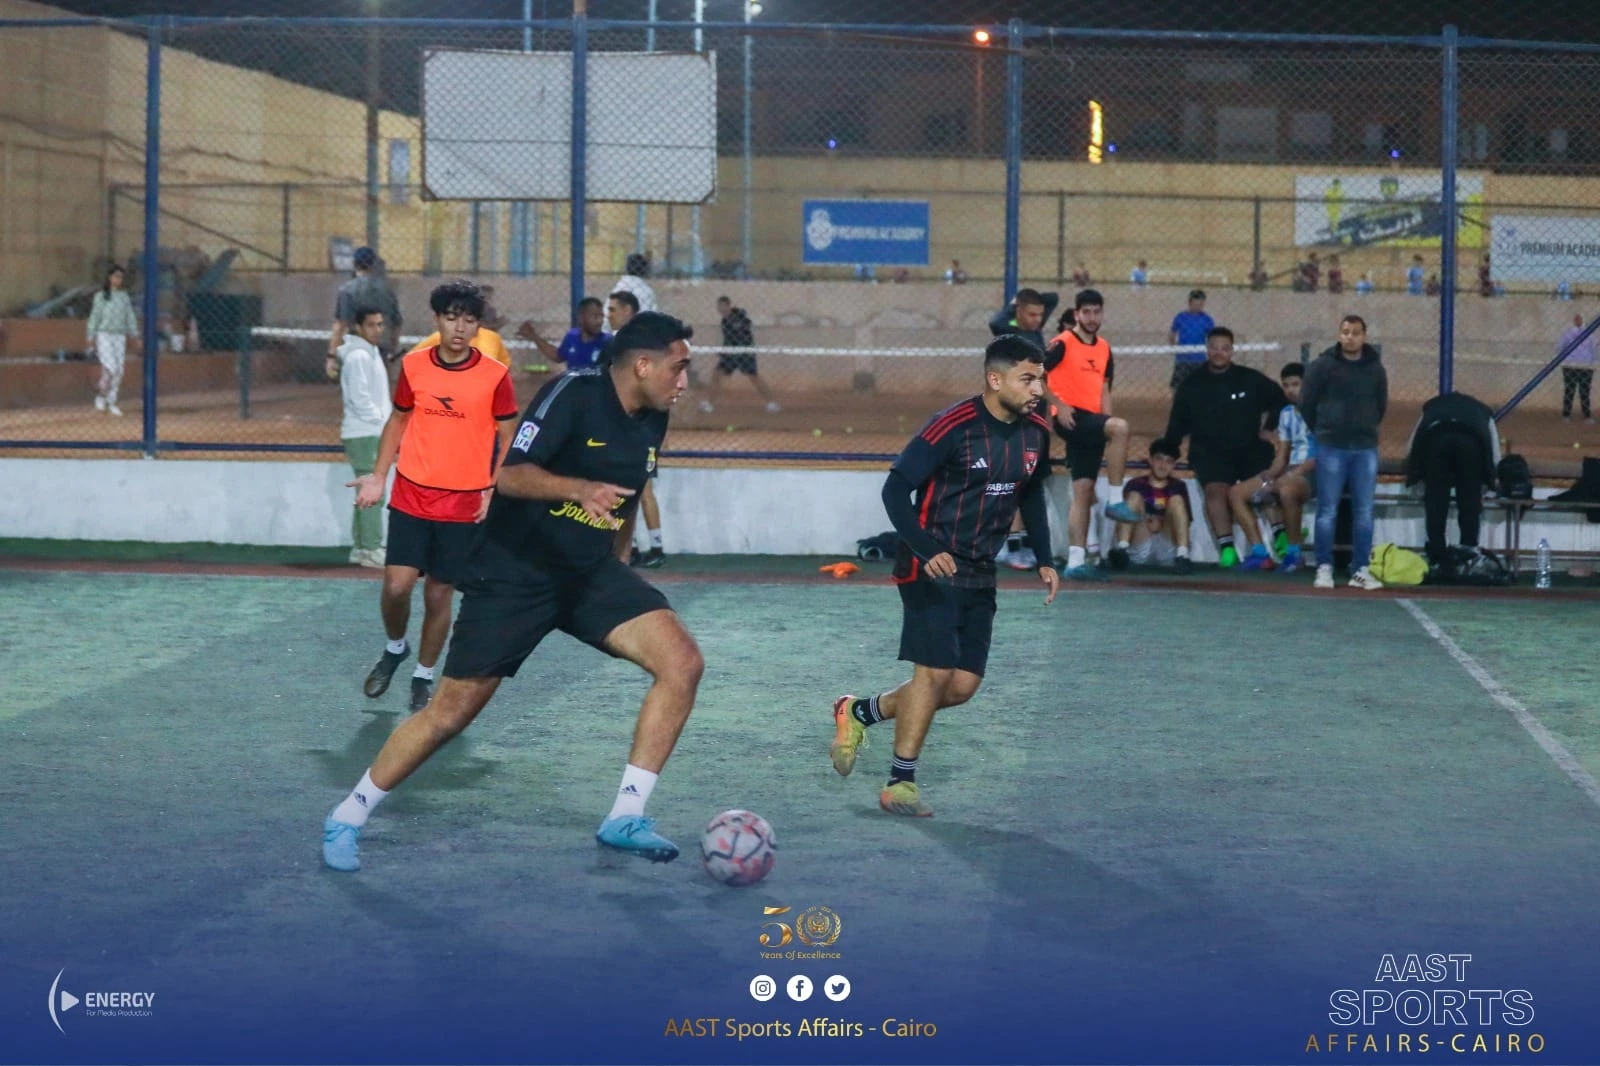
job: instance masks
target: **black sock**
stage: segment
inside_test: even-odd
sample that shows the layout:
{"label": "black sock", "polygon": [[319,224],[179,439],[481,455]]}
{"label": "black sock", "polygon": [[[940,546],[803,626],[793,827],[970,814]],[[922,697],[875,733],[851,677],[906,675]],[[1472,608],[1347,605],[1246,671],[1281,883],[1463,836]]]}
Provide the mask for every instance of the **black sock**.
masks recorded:
{"label": "black sock", "polygon": [[1233,547],[1234,543],[1234,538],[1230,535],[1218,537],[1216,543],[1219,554],[1226,548]]}
{"label": "black sock", "polygon": [[888,784],[891,786],[901,781],[915,782],[916,758],[907,759],[896,754],[893,758]]}
{"label": "black sock", "polygon": [[879,696],[875,695],[869,698],[863,698],[855,700],[851,707],[851,714],[864,726],[869,726],[883,720],[879,707]]}
{"label": "black sock", "polygon": [[1005,544],[1006,550],[1014,552],[1019,551],[1023,546],[1023,534],[1013,532],[1008,535]]}

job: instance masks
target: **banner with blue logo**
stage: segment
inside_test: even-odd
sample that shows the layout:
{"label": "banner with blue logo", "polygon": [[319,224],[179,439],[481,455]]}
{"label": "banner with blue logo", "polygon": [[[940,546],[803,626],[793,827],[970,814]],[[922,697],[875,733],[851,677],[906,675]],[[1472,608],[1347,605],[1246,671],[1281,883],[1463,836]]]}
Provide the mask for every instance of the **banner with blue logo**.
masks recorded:
{"label": "banner with blue logo", "polygon": [[924,266],[929,265],[929,205],[926,201],[848,200],[806,200],[803,207],[803,262],[809,264]]}

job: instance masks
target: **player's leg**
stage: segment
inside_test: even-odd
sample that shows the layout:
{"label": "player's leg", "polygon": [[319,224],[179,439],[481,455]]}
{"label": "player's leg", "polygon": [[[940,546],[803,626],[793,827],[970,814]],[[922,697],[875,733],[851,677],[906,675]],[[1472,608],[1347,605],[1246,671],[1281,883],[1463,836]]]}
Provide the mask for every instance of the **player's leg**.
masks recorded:
{"label": "player's leg", "polygon": [[122,413],[118,405],[119,390],[124,374],[126,358],[126,335],[107,335],[110,342],[107,369],[106,405],[110,414],[120,416]]}
{"label": "player's leg", "polygon": [[1591,392],[1594,373],[1593,368],[1580,368],[1578,375],[1578,389],[1581,406],[1586,423],[1593,421],[1591,406]]}
{"label": "player's leg", "polygon": [[1563,387],[1561,416],[1564,421],[1570,419],[1574,399],[1577,391],[1578,381],[1576,368],[1562,367],[1562,373]]}
{"label": "player's leg", "polygon": [[1120,418],[1112,417],[1105,419],[1103,431],[1105,440],[1105,462],[1106,474],[1112,497],[1106,508],[1106,516],[1114,521],[1128,521],[1130,516],[1124,504],[1123,493],[1130,436],[1129,422]]}
{"label": "player's leg", "polygon": [[1174,547],[1174,567],[1181,573],[1188,573],[1191,569],[1189,537],[1191,522],[1187,492],[1181,492],[1172,496],[1169,500],[1163,524],[1163,532]]}
{"label": "player's leg", "polygon": [[1303,515],[1304,503],[1314,494],[1310,482],[1302,475],[1290,473],[1282,476],[1277,483],[1277,491],[1285,525],[1286,545],[1280,565],[1284,572],[1291,573],[1299,569],[1302,564]]}
{"label": "player's leg", "polygon": [[1272,569],[1273,563],[1261,536],[1258,519],[1251,500],[1266,484],[1261,474],[1251,474],[1230,486],[1227,491],[1232,523],[1237,525],[1243,533],[1248,549],[1243,561],[1243,568],[1249,570]]}
{"label": "player's leg", "polygon": [[1129,549],[1136,543],[1143,544],[1150,533],[1146,527],[1144,499],[1135,491],[1123,490],[1123,504],[1134,517],[1135,521],[1119,521],[1114,524],[1113,540],[1114,546],[1108,555],[1108,561],[1113,569],[1125,569],[1130,563]]}
{"label": "player's leg", "polygon": [[427,706],[407,718],[392,732],[365,775],[348,796],[325,819],[323,830],[323,856],[326,864],[339,871],[359,870],[359,835],[375,807],[393,790],[447,742],[462,731],[485,706],[500,683],[501,677],[446,678]]}
{"label": "player's leg", "polygon": [[782,410],[767,385],[759,373],[755,355],[748,354],[740,357],[739,369],[750,381],[760,397],[765,401],[765,410],[769,413],[777,413]]}
{"label": "player's leg", "polygon": [[412,651],[405,637],[408,630],[412,593],[421,576],[421,570],[415,565],[398,565],[394,563],[397,531],[395,519],[399,513],[391,511],[390,544],[380,599],[380,611],[387,640],[385,648],[376,664],[370,670],[364,682],[363,691],[369,698],[377,698],[386,692],[399,665]]}
{"label": "player's leg", "polygon": [[1315,549],[1317,572],[1314,585],[1318,588],[1333,588],[1334,546],[1338,508],[1349,472],[1351,451],[1318,445],[1316,494],[1317,510],[1314,525]]}
{"label": "player's leg", "polygon": [[713,413],[715,409],[715,402],[720,392],[723,380],[732,373],[731,357],[723,354],[719,359],[717,365],[711,373],[707,384],[706,393],[699,403],[699,409],[704,413]]}
{"label": "player's leg", "polygon": [[1068,566],[1062,576],[1075,580],[1102,580],[1105,576],[1098,568],[1087,563],[1087,540],[1095,503],[1095,479],[1091,477],[1079,477],[1076,468],[1073,472],[1072,494],[1068,517]]}
{"label": "player's leg", "polygon": [[424,614],[418,648],[418,659],[412,680],[411,709],[415,711],[427,705],[431,697],[434,678],[434,668],[443,649],[450,630],[454,592],[454,585],[438,580],[430,573],[423,582]]}
{"label": "player's leg", "polygon": [[1228,481],[1219,479],[1203,483],[1205,513],[1219,551],[1219,567],[1230,568],[1239,564],[1239,555],[1234,545],[1233,532],[1234,517],[1229,492],[1231,486]]}

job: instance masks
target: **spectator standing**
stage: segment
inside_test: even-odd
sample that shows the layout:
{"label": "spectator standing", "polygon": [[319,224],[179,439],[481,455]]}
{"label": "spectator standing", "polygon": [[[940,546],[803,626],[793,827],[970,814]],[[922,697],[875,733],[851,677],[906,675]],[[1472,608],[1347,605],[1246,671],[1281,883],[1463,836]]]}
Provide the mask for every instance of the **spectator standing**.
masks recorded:
{"label": "spectator standing", "polygon": [[399,305],[394,293],[377,271],[377,255],[373,249],[364,246],[355,250],[353,257],[354,276],[342,284],[337,293],[334,319],[330,332],[325,369],[330,378],[338,376],[338,352],[346,333],[354,324],[354,313],[357,308],[369,308],[383,312],[386,331],[380,350],[387,358],[396,350],[402,321]]}
{"label": "spectator standing", "polygon": [[1479,293],[1482,298],[1494,298],[1496,291],[1492,276],[1490,256],[1485,253],[1481,258],[1477,273]]}
{"label": "spectator standing", "polygon": [[[636,311],[657,311],[658,307],[655,292],[647,280],[651,271],[650,260],[645,254],[635,253],[629,255],[626,260],[624,273],[612,287],[612,292],[629,292],[635,297],[637,304]],[[613,329],[620,329],[619,325],[614,322]]]}
{"label": "spectator standing", "polygon": [[493,302],[495,291],[494,285],[481,285],[480,290],[483,295],[485,303],[484,317],[479,325],[486,329],[498,332],[502,330],[505,324],[505,319],[498,311]]}
{"label": "spectator standing", "polygon": [[108,270],[101,289],[95,293],[86,326],[87,338],[101,366],[94,406],[96,410],[120,417],[123,413],[117,403],[120,386],[124,373],[128,342],[138,343],[139,327],[129,294],[124,287],[126,275],[122,267],[112,264]]}
{"label": "spectator standing", "polygon": [[[1569,421],[1575,396],[1581,400],[1581,408],[1586,424],[1594,424],[1591,409],[1591,390],[1596,359],[1596,338],[1592,333],[1568,355],[1562,366],[1563,389],[1562,420]],[[1584,320],[1582,314],[1575,314],[1573,320],[1573,325],[1564,332],[1557,352],[1564,350],[1577,339],[1583,330]]]}
{"label": "spectator standing", "polygon": [[1317,253],[1313,252],[1299,265],[1299,274],[1297,287],[1298,291],[1315,293],[1319,289],[1321,278],[1321,265]]}
{"label": "spectator standing", "polygon": [[[1234,334],[1220,325],[1209,332],[1205,370],[1190,375],[1175,392],[1164,438],[1175,448],[1190,437],[1189,463],[1203,489],[1206,515],[1218,547],[1220,567],[1228,569],[1241,563],[1232,535],[1236,513],[1233,489],[1262,476],[1272,465],[1273,449],[1261,436],[1269,420],[1276,417],[1286,402],[1282,389],[1259,371],[1233,363]],[[1248,506],[1249,491],[1243,493],[1245,511],[1237,517],[1251,550],[1245,559],[1246,569],[1270,569],[1273,565]]]}
{"label": "spectator standing", "polygon": [[1442,286],[1439,275],[1436,271],[1435,273],[1429,275],[1425,288],[1425,295],[1430,297],[1440,295]]}
{"label": "spectator standing", "polygon": [[700,401],[700,411],[711,414],[715,408],[713,402],[719,391],[723,379],[736,373],[744,374],[765,402],[766,413],[778,413],[782,409],[759,374],[754,348],[753,325],[747,313],[741,308],[735,307],[728,296],[722,296],[716,301],[721,323],[724,348],[748,349],[741,352],[724,352],[719,356],[717,365],[708,385],[708,395]]}
{"label": "spectator standing", "polygon": [[1207,336],[1216,323],[1205,310],[1206,295],[1203,290],[1195,289],[1189,293],[1187,309],[1177,314],[1171,324],[1169,332],[1169,344],[1176,346],[1194,347],[1196,351],[1175,353],[1174,365],[1169,385],[1174,391],[1189,374],[1206,361],[1205,346]]}
{"label": "spectator standing", "polygon": [[1148,269],[1146,260],[1140,258],[1130,275],[1130,283],[1135,287],[1143,288],[1147,286],[1148,282]]}
{"label": "spectator standing", "polygon": [[613,334],[617,332],[641,310],[639,300],[632,292],[625,290],[616,290],[609,295],[606,308],[606,316]]}
{"label": "spectator standing", "polygon": [[1072,281],[1075,289],[1082,289],[1090,287],[1092,284],[1090,273],[1085,263],[1079,262],[1074,270],[1072,277]]}
{"label": "spectator standing", "polygon": [[532,341],[544,357],[560,364],[567,370],[582,369],[598,365],[601,354],[613,335],[604,331],[604,310],[599,298],[589,296],[580,300],[577,309],[577,326],[567,331],[559,347],[540,336],[534,323],[530,321],[524,322],[519,329],[519,337]]}
{"label": "spectator standing", "polygon": [[946,283],[952,285],[962,285],[967,283],[968,279],[967,272],[962,268],[958,259],[952,259],[951,264],[945,273]]}
{"label": "spectator standing", "polygon": [[1356,295],[1364,295],[1372,293],[1374,289],[1374,284],[1370,272],[1365,272],[1357,282],[1355,288]]}
{"label": "spectator standing", "polygon": [[1349,586],[1364,589],[1380,589],[1383,585],[1368,572],[1374,524],[1373,509],[1378,470],[1378,430],[1387,408],[1387,376],[1378,351],[1367,342],[1366,320],[1352,313],[1341,319],[1338,342],[1320,355],[1307,370],[1302,390],[1301,412],[1317,443],[1316,588],[1332,588],[1334,539],[1338,504],[1348,488],[1352,503],[1353,549]]}
{"label": "spectator standing", "polygon": [[[385,330],[382,311],[357,307],[353,327],[346,335],[338,353],[343,412],[340,430],[341,443],[357,481],[374,472],[377,460],[381,435],[392,411],[386,367],[377,345]],[[382,484],[375,506],[354,506],[352,525],[353,546],[349,560],[354,565],[382,569],[385,565],[380,507],[384,501]]]}
{"label": "spectator standing", "polygon": [[1418,254],[1413,256],[1412,264],[1407,271],[1407,292],[1411,295],[1425,295],[1425,273],[1422,256]]}
{"label": "spectator standing", "polygon": [[1329,257],[1327,272],[1327,291],[1331,294],[1338,295],[1344,292],[1344,280],[1339,258],[1336,254]]}
{"label": "spectator standing", "polygon": [[1446,526],[1452,490],[1457,504],[1461,547],[1478,548],[1484,488],[1495,483],[1500,454],[1497,430],[1490,407],[1467,394],[1454,392],[1434,397],[1425,403],[1407,450],[1405,469],[1407,485],[1423,482],[1427,555],[1432,567],[1449,567],[1450,555],[1446,539]]}

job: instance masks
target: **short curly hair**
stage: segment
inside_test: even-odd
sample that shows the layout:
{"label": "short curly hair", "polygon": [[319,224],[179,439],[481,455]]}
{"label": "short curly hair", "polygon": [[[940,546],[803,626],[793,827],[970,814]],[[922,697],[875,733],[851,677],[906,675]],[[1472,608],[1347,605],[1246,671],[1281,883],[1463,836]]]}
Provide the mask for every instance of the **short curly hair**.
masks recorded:
{"label": "short curly hair", "polygon": [[485,316],[485,299],[480,288],[470,281],[459,279],[437,286],[430,295],[430,307],[434,314],[441,315],[453,314],[466,315],[479,319]]}

